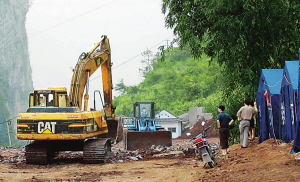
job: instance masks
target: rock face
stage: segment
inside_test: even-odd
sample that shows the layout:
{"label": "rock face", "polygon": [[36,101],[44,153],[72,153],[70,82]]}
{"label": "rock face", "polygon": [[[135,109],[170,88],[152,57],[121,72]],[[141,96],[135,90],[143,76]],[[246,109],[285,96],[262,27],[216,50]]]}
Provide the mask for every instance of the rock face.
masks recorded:
{"label": "rock face", "polygon": [[33,89],[33,85],[31,73],[32,73],[29,58],[27,36],[25,26],[26,17],[29,7],[29,0],[0,0],[0,63],[0,124],[0,135],[0,145],[8,145],[7,127],[5,122],[3,123],[6,119],[11,118],[10,130],[11,134],[12,145],[18,145],[21,143],[16,138],[16,117],[20,112],[24,112],[28,106],[28,98],[29,94]]}

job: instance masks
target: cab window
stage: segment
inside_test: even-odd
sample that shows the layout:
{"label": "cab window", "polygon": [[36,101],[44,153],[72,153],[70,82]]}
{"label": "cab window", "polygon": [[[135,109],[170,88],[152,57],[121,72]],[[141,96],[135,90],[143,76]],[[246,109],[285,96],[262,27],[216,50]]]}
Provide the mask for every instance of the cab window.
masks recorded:
{"label": "cab window", "polygon": [[58,107],[66,107],[67,103],[67,95],[65,94],[58,94]]}

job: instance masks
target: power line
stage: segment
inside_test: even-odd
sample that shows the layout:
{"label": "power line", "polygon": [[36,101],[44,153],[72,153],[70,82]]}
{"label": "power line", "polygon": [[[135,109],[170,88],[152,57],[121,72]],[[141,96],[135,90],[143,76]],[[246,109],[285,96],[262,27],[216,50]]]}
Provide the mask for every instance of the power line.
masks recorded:
{"label": "power line", "polygon": [[[112,69],[112,70],[117,68],[123,65],[128,62],[133,60],[135,58],[141,55],[143,53],[140,53],[135,56],[131,58],[126,61],[125,61],[117,66],[113,68]],[[150,49],[154,48],[155,47],[165,41],[165,40],[162,41],[149,48]],[[90,80],[90,82],[101,76],[103,74],[101,74],[99,75],[94,78]],[[167,38],[168,39],[170,38],[173,37],[173,35]]]}
{"label": "power line", "polygon": [[10,44],[6,46],[0,47],[0,49],[4,49],[12,46],[20,42],[22,42],[26,40],[27,40],[28,37],[32,37],[40,34],[54,28],[64,24],[73,20],[79,17],[83,16],[92,12],[99,9],[104,7],[116,1],[118,0],[115,0],[115,1],[111,1],[108,3],[95,8],[84,13],[67,20],[57,24],[53,26],[41,31],[27,37],[15,42]]}
{"label": "power line", "polygon": [[18,117],[19,116],[16,116],[10,119],[6,119],[6,121],[0,123],[1,124],[8,123],[10,125],[11,124],[11,120],[12,120]]}

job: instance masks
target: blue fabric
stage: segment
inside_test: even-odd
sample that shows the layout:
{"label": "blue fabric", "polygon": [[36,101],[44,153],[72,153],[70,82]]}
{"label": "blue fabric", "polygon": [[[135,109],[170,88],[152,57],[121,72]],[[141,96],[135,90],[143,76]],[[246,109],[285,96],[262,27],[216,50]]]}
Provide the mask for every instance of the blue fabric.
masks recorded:
{"label": "blue fabric", "polygon": [[291,83],[293,91],[296,91],[297,93],[298,85],[299,74],[298,72],[299,60],[295,60],[297,61],[285,61],[285,66],[284,71],[288,71],[287,72],[288,81]]}
{"label": "blue fabric", "polygon": [[289,90],[289,94],[290,104],[289,108],[290,110],[290,116],[291,124],[290,122],[291,130],[291,141],[294,140],[295,140],[296,136],[296,116],[297,118],[296,111],[297,113],[296,108],[298,100],[297,98],[298,92],[299,73],[299,60],[295,61],[286,61],[286,64],[289,75],[290,81],[292,86],[292,90]]}
{"label": "blue fabric", "polygon": [[281,86],[281,113],[282,121],[281,125],[282,139],[283,141],[288,142],[293,141],[296,136],[296,128],[295,124],[296,118],[296,112],[295,108],[297,99],[294,98],[297,94],[298,82],[299,76],[298,71],[299,61],[285,61],[285,65],[283,73],[283,78]]}
{"label": "blue fabric", "polygon": [[[262,69],[258,88],[257,97],[257,105],[259,112],[258,120],[259,126],[259,131],[260,135],[259,142],[260,143],[270,138],[279,137],[279,128],[280,106],[280,95],[281,85],[283,74],[283,69]],[[268,98],[271,104],[270,106],[267,106],[267,101],[264,95],[266,89],[268,92]]]}
{"label": "blue fabric", "polygon": [[[296,109],[297,115],[296,115],[297,117],[295,121],[295,129],[293,130],[294,136],[295,134],[294,139],[294,145],[291,151],[291,153],[298,152],[300,152],[300,122],[299,124],[300,120],[300,103],[298,102],[296,102]],[[298,88],[298,93],[294,97],[298,99],[294,99],[298,101],[300,100],[299,88],[300,90],[300,82],[298,80]],[[300,79],[299,75],[300,67],[299,67],[300,65],[297,65],[298,73],[298,79],[299,80]],[[299,50],[299,61],[300,59],[300,48]]]}
{"label": "blue fabric", "polygon": [[279,128],[280,122],[280,96],[279,94],[275,94],[271,96],[271,105],[270,107],[272,111],[272,117],[269,117],[272,119],[269,119],[269,132],[271,136],[271,138],[275,138],[273,137],[279,138],[280,134],[280,126]]}
{"label": "blue fabric", "polygon": [[258,114],[258,122],[257,122],[259,125],[259,134],[260,132],[259,143],[260,143],[268,139],[269,139],[268,125],[266,121],[268,121],[267,116],[268,115],[267,112],[266,100],[263,94],[264,93],[257,93],[257,100]]}
{"label": "blue fabric", "polygon": [[288,140],[286,125],[286,119],[285,115],[286,113],[285,100],[286,96],[285,98],[285,92],[282,92],[281,97],[281,138],[282,140],[287,142]]}
{"label": "blue fabric", "polygon": [[295,91],[293,97],[294,101],[293,114],[294,123],[293,121],[292,124],[292,132],[293,140],[296,140],[297,136],[297,121],[300,121],[297,118],[297,108],[299,101],[297,98],[298,96],[298,90],[296,93]]}

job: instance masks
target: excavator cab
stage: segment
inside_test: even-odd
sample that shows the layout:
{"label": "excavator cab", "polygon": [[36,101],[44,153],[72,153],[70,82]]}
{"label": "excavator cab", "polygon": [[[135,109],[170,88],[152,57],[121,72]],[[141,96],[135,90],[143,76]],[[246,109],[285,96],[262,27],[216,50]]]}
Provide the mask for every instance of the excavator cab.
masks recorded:
{"label": "excavator cab", "polygon": [[67,92],[66,88],[49,88],[47,89],[42,89],[36,90],[32,93],[30,93],[29,100],[29,107],[66,107],[67,103]]}

